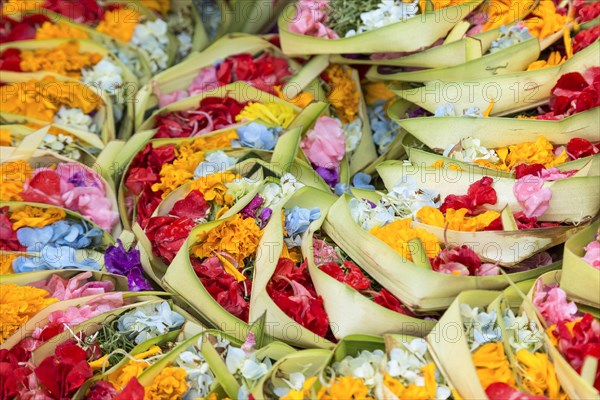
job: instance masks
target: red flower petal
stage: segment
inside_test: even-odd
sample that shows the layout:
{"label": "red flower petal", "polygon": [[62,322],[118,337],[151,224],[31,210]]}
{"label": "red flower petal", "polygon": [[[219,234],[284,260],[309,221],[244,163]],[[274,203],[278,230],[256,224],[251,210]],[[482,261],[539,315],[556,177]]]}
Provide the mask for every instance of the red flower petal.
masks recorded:
{"label": "red flower petal", "polygon": [[145,393],[144,387],[140,384],[136,377],[133,377],[124,388],[121,393],[116,396],[113,400],[143,400]]}
{"label": "red flower petal", "polygon": [[202,193],[198,190],[191,190],[185,198],[176,202],[171,210],[169,214],[175,216],[182,217],[186,217],[193,220],[204,218],[211,206],[206,202]]}
{"label": "red flower petal", "polygon": [[447,209],[456,209],[467,208],[469,215],[474,215],[478,206],[486,204],[495,204],[497,201],[497,195],[495,189],[492,188],[493,180],[491,177],[485,177],[470,185],[466,195],[449,195],[445,198],[440,210],[444,213],[446,213]]}
{"label": "red flower petal", "polygon": [[169,264],[173,259],[187,238],[192,229],[196,224],[188,218],[182,218],[166,216],[158,216],[150,218],[146,230],[146,234],[152,245],[153,254],[161,258],[165,263]]}

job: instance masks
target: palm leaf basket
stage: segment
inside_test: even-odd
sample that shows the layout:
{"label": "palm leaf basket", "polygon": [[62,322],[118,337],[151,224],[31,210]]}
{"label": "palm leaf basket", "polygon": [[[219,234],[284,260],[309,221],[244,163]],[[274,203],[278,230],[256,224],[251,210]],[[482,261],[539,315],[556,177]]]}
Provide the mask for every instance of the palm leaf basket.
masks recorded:
{"label": "palm leaf basket", "polygon": [[[587,379],[577,373],[560,353],[554,345],[547,332],[544,332],[544,341],[549,350],[550,357],[554,360],[555,370],[562,387],[570,398],[591,399],[600,397],[599,392],[593,386],[595,367],[590,375],[591,379]],[[545,329],[549,327],[547,323],[539,313],[533,303],[533,297],[538,283],[545,285],[558,284],[561,280],[561,271],[551,271],[539,277],[524,299],[522,307],[530,319],[535,321],[537,325]],[[596,369],[598,364],[596,363]]]}
{"label": "palm leaf basket", "polygon": [[[434,12],[426,12],[396,23],[351,37],[336,39],[325,39],[292,33],[288,28],[289,22],[296,18],[297,9],[294,4],[290,4],[284,9],[279,18],[278,24],[283,52],[292,55],[321,54],[336,54],[359,53],[364,52],[366,48],[371,52],[412,52],[431,46],[434,42],[443,37],[450,31],[481,3],[481,1],[472,1],[466,3],[441,9]],[[394,41],[389,38],[396,38]]]}
{"label": "palm leaf basket", "polygon": [[[65,133],[72,137],[76,146],[81,154],[80,162],[91,167],[96,163],[96,158],[105,146],[101,139],[97,135],[84,131],[65,126],[61,126],[57,124],[50,124],[48,130],[48,134]],[[7,122],[9,124],[0,125],[0,129],[10,132],[11,140],[11,147],[18,147],[29,135],[33,134],[39,130],[28,125],[28,118],[13,114],[2,113],[0,116],[0,124]]]}
{"label": "palm leaf basket", "polygon": [[[131,100],[135,94],[139,89],[138,79],[115,55],[108,51],[106,47],[100,45],[93,41],[84,39],[48,39],[44,40],[29,40],[0,44],[0,52],[10,48],[16,48],[22,50],[51,49],[67,43],[74,42],[78,43],[80,52],[85,52],[96,53],[108,59],[122,70],[123,85],[116,94],[116,100],[123,102],[125,109],[121,120],[116,123],[119,127],[117,131],[120,138],[128,138],[133,129],[134,109],[134,104]],[[113,99],[106,93],[102,93],[102,98],[106,100],[110,100],[113,108],[118,105],[112,103]],[[35,74],[25,72],[17,74],[27,77],[35,78]],[[96,93],[100,92],[100,88],[92,86],[91,88]],[[61,80],[76,81],[61,75]],[[60,76],[53,73],[45,73],[55,76]]]}
{"label": "palm leaf basket", "polygon": [[252,393],[255,399],[261,399],[274,397],[273,389],[280,387],[287,387],[287,383],[283,379],[288,379],[291,374],[300,372],[307,377],[317,376],[325,365],[330,357],[331,351],[323,349],[311,349],[307,350],[300,350],[283,357],[275,363],[270,371],[257,384]]}
{"label": "palm leaf basket", "polygon": [[[352,218],[348,204],[350,197],[346,195],[338,200],[330,209],[323,226],[326,234],[337,244],[369,274],[378,282],[386,282],[386,288],[408,307],[418,313],[426,313],[442,310],[448,307],[459,293],[465,290],[485,289],[490,290],[498,290],[506,288],[510,283],[502,276],[454,276],[442,274],[417,265],[403,257],[393,249],[360,227]],[[545,272],[559,267],[560,262],[531,270],[509,274],[512,280],[518,282],[534,278]]]}
{"label": "palm leaf basket", "polygon": [[467,49],[467,59],[465,63],[453,66],[409,72],[385,72],[386,67],[382,68],[375,66],[371,67],[366,75],[367,79],[376,80],[414,82],[428,82],[436,80],[444,82],[449,82],[496,76],[525,71],[530,64],[538,59],[540,54],[540,42],[536,37],[523,42],[513,45],[493,53],[483,55],[479,42],[475,42],[476,50],[473,56]]}
{"label": "palm leaf basket", "polygon": [[492,101],[495,102],[490,115],[502,116],[530,109],[547,103],[550,97],[552,89],[562,75],[571,72],[584,71],[589,68],[597,65],[600,54],[600,40],[596,40],[593,44],[582,50],[564,63],[558,66],[530,71],[519,72],[503,75],[472,79],[465,81],[451,82],[445,83],[438,80],[432,81],[418,88],[407,88],[401,83],[391,84],[390,89],[397,95],[420,106],[433,114],[438,106],[449,103],[459,110],[475,107],[485,110]]}
{"label": "palm leaf basket", "polygon": [[487,118],[467,117],[426,117],[402,119],[402,114],[392,108],[389,113],[390,117],[399,123],[401,127],[427,146],[435,151],[442,151],[458,143],[465,137],[472,137],[480,140],[482,146],[489,148],[498,148],[522,142],[535,142],[539,136],[543,136],[555,145],[563,145],[573,138],[583,138],[593,142],[600,142],[600,106],[596,108],[575,114],[558,121],[524,119],[491,117]]}
{"label": "palm leaf basket", "polygon": [[[25,140],[17,148],[0,147],[0,154],[2,161],[2,165],[9,165],[9,163],[21,160],[25,161],[35,168],[44,167],[50,167],[60,163],[72,163],[74,161],[50,151],[44,150],[37,150],[35,143],[39,143],[40,137],[43,137],[48,128],[46,127],[37,132],[28,136],[27,139],[32,139],[32,142]],[[112,179],[104,167],[103,161],[109,163],[109,159],[111,159],[114,148],[111,146],[98,158],[100,162],[94,166],[100,168],[98,175],[103,182],[106,196],[112,203],[112,210],[119,211],[114,186]],[[120,223],[117,223],[110,232],[114,237],[118,237],[122,228]],[[88,170],[96,174],[95,170],[82,164]],[[6,173],[10,173],[7,166]]]}
{"label": "palm leaf basket", "polygon": [[[435,321],[416,318],[393,311],[379,305],[344,283],[340,282],[319,269],[314,260],[313,238],[320,229],[325,220],[329,208],[335,201],[336,197],[306,191],[305,200],[298,201],[301,207],[308,208],[317,207],[321,209],[321,218],[313,222],[303,237],[302,248],[303,257],[307,262],[310,274],[318,294],[322,296],[325,308],[329,317],[332,331],[337,339],[342,339],[348,335],[357,334],[373,335],[378,336],[388,333],[408,334],[421,337],[427,334],[435,326]],[[322,197],[321,204],[315,203],[319,196]],[[387,282],[380,281],[381,286],[386,287]],[[366,320],[371,322],[365,325]]]}
{"label": "palm leaf basket", "polygon": [[[37,81],[40,86],[43,78],[49,76],[55,77],[57,81],[69,83],[76,86],[82,86],[86,89],[82,89],[86,100],[94,99],[101,103],[99,108],[92,118],[96,126],[100,128],[98,135],[104,144],[116,138],[114,118],[111,100],[106,92],[90,88],[77,80],[51,72],[39,71],[41,72],[23,73],[7,71],[2,71],[2,81],[9,85],[33,80]],[[43,126],[52,122],[38,120],[30,118],[31,122],[36,123]],[[52,91],[53,84],[49,83],[44,90]],[[8,118],[14,118],[9,113]],[[43,91],[45,86],[42,86]]]}
{"label": "palm leaf basket", "polygon": [[[182,62],[156,75],[139,90],[135,97],[136,107],[135,126],[139,127],[142,123],[158,106],[158,100],[155,93],[157,89],[166,94],[181,90],[186,90],[203,68],[213,65],[228,57],[236,54],[247,53],[255,55],[265,52],[278,57],[286,57],[278,48],[266,40],[259,37],[247,35],[228,35],[218,40],[202,52],[193,53]],[[294,60],[288,58],[290,69],[296,73],[301,70],[301,66]],[[310,89],[317,98],[323,97],[320,87],[315,82]]]}
{"label": "palm leaf basket", "polygon": [[[549,203],[549,209],[538,219],[542,221],[549,221],[568,222],[576,224],[590,219],[597,214],[600,208],[600,181],[595,176],[576,176],[569,178],[551,182],[545,182],[543,186],[552,190],[552,198]],[[378,166],[377,170],[387,189],[391,189],[397,181],[406,176],[412,176],[420,188],[435,190],[443,198],[451,194],[457,194],[467,193],[469,185],[485,176],[481,172],[474,170],[457,171],[417,166],[404,166],[401,162],[387,161]],[[513,214],[519,212],[522,208],[513,194],[513,187],[516,181],[512,178],[499,177],[490,173],[485,174],[494,178],[493,188],[497,191],[498,200],[495,205],[487,205],[486,208],[500,212],[507,206]]]}
{"label": "palm leaf basket", "polygon": [[600,220],[597,220],[585,229],[572,237],[566,242],[564,253],[563,266],[560,283],[561,288],[575,301],[600,309],[600,271],[582,259],[585,254],[584,247],[594,240],[600,226]]}

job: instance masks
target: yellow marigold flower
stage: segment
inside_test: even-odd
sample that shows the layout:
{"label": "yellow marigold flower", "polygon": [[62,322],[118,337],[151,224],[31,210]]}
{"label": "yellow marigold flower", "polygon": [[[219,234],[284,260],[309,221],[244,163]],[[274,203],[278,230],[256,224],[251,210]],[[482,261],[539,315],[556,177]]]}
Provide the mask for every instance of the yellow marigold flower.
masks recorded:
{"label": "yellow marigold flower", "polygon": [[26,162],[22,160],[11,162],[0,164],[0,201],[21,201],[22,199],[21,194],[23,190],[23,185],[32,172],[30,165]]}
{"label": "yellow marigold flower", "polygon": [[365,100],[368,104],[372,104],[379,100],[384,100],[387,102],[397,97],[396,95],[388,89],[387,85],[383,82],[368,82],[363,85]]}
{"label": "yellow marigold flower", "polygon": [[297,264],[301,263],[303,259],[302,256],[300,249],[297,247],[290,249],[285,245],[284,245],[281,253],[280,258],[286,258],[291,260],[296,264]]}
{"label": "yellow marigold flower", "polygon": [[311,398],[311,390],[317,379],[317,377],[311,377],[306,379],[303,385],[302,390],[291,390],[287,395],[282,397],[280,400],[303,400],[306,398]]}
{"label": "yellow marigold flower", "polygon": [[325,72],[329,81],[329,85],[331,89],[327,96],[328,100],[335,109],[337,117],[344,123],[348,123],[354,121],[357,117],[360,97],[359,90],[356,83],[352,78],[352,74],[351,69],[345,69],[341,65],[334,64],[327,68]]}
{"label": "yellow marigold flower", "polygon": [[16,330],[27,322],[30,318],[49,305],[58,301],[56,298],[48,297],[50,293],[45,290],[27,286],[18,286],[14,284],[0,285],[0,314],[2,317],[0,320],[1,333],[0,338],[0,343],[2,343],[13,334]]}
{"label": "yellow marigold flower", "polygon": [[8,147],[12,145],[12,135],[10,131],[6,129],[0,129],[0,146]]}
{"label": "yellow marigold flower", "polygon": [[39,11],[43,3],[38,0],[9,0],[4,2],[2,10],[2,14],[9,16],[14,16],[17,14],[29,11]]}
{"label": "yellow marigold flower", "polygon": [[89,363],[90,366],[93,371],[97,371],[110,366],[110,362],[106,360],[109,358],[109,354],[107,354]]}
{"label": "yellow marigold flower", "polygon": [[243,218],[241,215],[237,214],[230,219],[226,220],[214,228],[208,231],[202,232],[198,235],[198,245],[192,246],[191,253],[200,259],[208,258],[218,251],[224,251],[231,255],[236,261],[240,269],[244,267],[244,259],[256,253],[261,238],[263,233],[252,218]]}
{"label": "yellow marigold flower", "polygon": [[[214,134],[203,135],[193,139],[193,141],[184,143],[188,143],[192,150],[196,152],[200,151],[202,152],[215,149],[220,149],[227,148],[231,147],[231,142],[239,138],[236,130],[230,130]],[[183,144],[179,146],[180,148]]]}
{"label": "yellow marigold flower", "polygon": [[166,164],[162,166],[160,174],[161,178],[160,182],[153,184],[151,188],[154,192],[163,191],[162,197],[163,199],[174,190],[193,179],[194,175],[193,173],[182,169],[178,169],[171,164]]}
{"label": "yellow marigold flower", "polygon": [[62,208],[52,207],[46,209],[27,205],[15,211],[11,214],[10,219],[12,221],[14,230],[24,227],[41,228],[48,225],[66,218],[66,213]]}
{"label": "yellow marigold flower", "polygon": [[426,400],[435,399],[435,396],[437,388],[437,383],[435,379],[435,364],[431,363],[421,368],[421,370],[424,374],[425,386],[419,386],[412,384],[407,387],[400,381],[392,377],[386,373],[383,380],[384,385],[395,395],[400,399],[421,400]]}
{"label": "yellow marigold flower", "polygon": [[171,1],[169,0],[141,0],[141,3],[152,10],[154,10],[164,15],[166,14],[170,11],[171,7]]}
{"label": "yellow marigold flower", "polygon": [[536,0],[521,0],[517,1],[507,0],[491,0],[485,9],[488,17],[486,23],[483,28],[483,31],[486,31],[498,28],[515,20],[524,18],[529,12],[531,8],[534,4]]}
{"label": "yellow marigold flower", "polygon": [[289,126],[296,116],[296,112],[288,105],[277,103],[259,103],[255,102],[253,103],[249,103],[236,117],[236,121],[249,121],[260,120],[266,123],[271,124],[285,128]]}
{"label": "yellow marigold flower", "polygon": [[[445,168],[445,164],[444,160],[440,159],[439,159],[429,166],[429,168],[434,168],[438,169]],[[463,169],[457,165],[453,163],[449,163],[447,168],[451,170],[458,171],[463,171]]]}
{"label": "yellow marigold flower", "polygon": [[508,154],[506,157],[506,164],[509,169],[511,169],[518,165],[523,163],[532,164],[541,164],[548,168],[561,164],[569,160],[566,151],[563,151],[560,156],[555,156],[553,145],[543,136],[539,136],[536,142],[526,142],[509,146]]}
{"label": "yellow marigold flower", "polygon": [[472,232],[482,231],[491,223],[501,215],[498,212],[489,210],[476,216],[471,217],[467,217],[468,210],[464,208],[458,210],[452,209],[448,209],[445,216],[439,209],[428,206],[424,206],[417,212],[416,216],[421,222],[425,224],[442,228],[447,228],[450,230]]}
{"label": "yellow marigold flower", "polygon": [[128,43],[132,38],[136,26],[140,23],[141,15],[133,10],[126,8],[119,8],[114,10],[106,12],[103,19],[96,28],[97,31],[104,33],[114,38]]}
{"label": "yellow marigold flower", "polygon": [[556,399],[560,398],[560,385],[556,375],[554,366],[550,361],[548,355],[543,353],[529,353],[526,349],[521,349],[516,354],[516,358],[519,365],[518,371],[523,385],[530,394],[537,396],[545,396],[551,399]]}
{"label": "yellow marigold flower", "polygon": [[567,58],[562,56],[559,51],[554,51],[549,55],[548,60],[540,60],[532,62],[528,67],[527,71],[546,68],[555,66],[560,65],[565,62]]}
{"label": "yellow marigold flower", "polygon": [[563,29],[570,18],[566,15],[561,15],[557,12],[556,7],[553,1],[540,1],[537,7],[532,13],[531,17],[525,20],[524,23],[532,35],[542,39],[550,35]]}
{"label": "yellow marigold flower", "polygon": [[369,394],[369,389],[361,379],[349,376],[345,376],[338,378],[328,387],[324,386],[318,391],[317,398],[320,400],[332,400],[351,399],[370,400],[374,399]]}
{"label": "yellow marigold flower", "polygon": [[74,27],[63,22],[59,22],[56,24],[49,22],[44,22],[40,28],[36,32],[36,40],[49,39],[65,38],[76,39],[89,39],[89,35],[84,31],[76,27]]}
{"label": "yellow marigold flower", "polygon": [[436,237],[432,234],[423,229],[418,228],[414,229],[410,227],[411,219],[400,219],[381,227],[375,227],[370,230],[370,233],[390,246],[406,259],[412,262],[412,257],[409,246],[409,241],[416,238],[420,239],[425,249],[426,253],[429,258],[434,258],[442,250]]}
{"label": "yellow marigold flower", "polygon": [[42,48],[33,50],[22,50],[20,66],[22,70],[26,72],[49,71],[68,76],[77,79],[81,79],[81,70],[85,67],[93,66],[100,62],[103,57],[99,53],[85,52],[80,52],[78,42],[71,41],[55,47],[47,49]]}
{"label": "yellow marigold flower", "polygon": [[310,104],[314,100],[314,96],[309,92],[303,91],[299,94],[293,98],[289,98],[284,94],[282,90],[282,86],[278,85],[273,87],[278,97],[300,108],[304,108]]}
{"label": "yellow marigold flower", "polygon": [[491,384],[497,382],[505,383],[514,388],[516,384],[509,361],[505,354],[502,342],[497,342],[493,343],[487,343],[478,348],[473,354],[472,359],[477,371],[477,374],[484,390]]}
{"label": "yellow marigold flower", "polygon": [[40,80],[30,80],[26,82],[13,83],[0,87],[0,106],[4,112],[23,115],[44,121],[52,122],[54,116],[62,105],[72,108],[80,108],[84,113],[88,114],[97,109],[103,104],[103,100],[88,87],[79,82],[62,82],[51,76],[47,76]]}
{"label": "yellow marigold flower", "polygon": [[221,171],[216,173],[207,175],[191,182],[191,190],[198,190],[203,193],[204,197],[207,202],[213,201],[219,205],[229,204],[230,206],[233,200],[226,195],[227,188],[225,184],[241,177],[240,176],[230,171]]}
{"label": "yellow marigold flower", "polygon": [[187,373],[183,368],[171,367],[165,367],[153,381],[151,385],[145,389],[145,400],[175,400],[183,398],[183,396],[188,389],[188,386],[186,381]]}
{"label": "yellow marigold flower", "polygon": [[133,377],[137,377],[151,364],[142,360],[161,353],[161,348],[157,346],[153,346],[145,352],[136,355],[125,365],[109,375],[106,379],[118,390],[122,390]]}
{"label": "yellow marigold flower", "polygon": [[19,258],[19,254],[9,253],[0,253],[0,275],[5,275],[9,274],[14,273],[14,271],[12,267],[12,263],[18,256]]}

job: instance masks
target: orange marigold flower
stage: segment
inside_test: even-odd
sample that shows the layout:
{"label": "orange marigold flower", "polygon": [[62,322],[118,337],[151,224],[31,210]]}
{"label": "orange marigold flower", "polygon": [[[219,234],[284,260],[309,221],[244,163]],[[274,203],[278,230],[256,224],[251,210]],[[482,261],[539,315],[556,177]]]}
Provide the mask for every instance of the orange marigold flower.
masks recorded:
{"label": "orange marigold flower", "polygon": [[23,186],[26,180],[32,173],[30,165],[26,162],[22,160],[11,162],[0,164],[0,201],[22,201],[21,194],[23,190]]}
{"label": "orange marigold flower", "polygon": [[151,385],[145,389],[145,400],[170,400],[181,399],[188,389],[188,385],[186,381],[187,373],[184,368],[172,367],[165,367],[154,379]]}
{"label": "orange marigold flower", "polygon": [[282,86],[274,86],[274,89],[278,97],[300,108],[304,108],[310,104],[314,100],[314,96],[311,93],[304,91],[292,98],[288,98],[282,91]]}
{"label": "orange marigold flower", "polygon": [[15,284],[0,285],[0,315],[2,315],[0,322],[1,331],[0,338],[0,343],[2,343],[13,334],[16,330],[27,322],[30,318],[49,305],[58,301],[56,298],[48,297],[50,293],[45,290],[33,287],[25,286],[18,286]]}
{"label": "orange marigold flower", "polygon": [[36,40],[49,39],[65,38],[76,39],[89,39],[89,35],[84,31],[76,27],[74,27],[64,22],[59,22],[56,24],[49,22],[44,22],[40,28],[36,32]]}
{"label": "orange marigold flower", "polygon": [[338,64],[332,64],[325,72],[328,79],[331,90],[327,97],[328,100],[335,109],[337,117],[344,123],[348,123],[354,121],[357,117],[358,112],[360,95],[356,83],[352,78],[352,74],[351,69],[346,69]]}
{"label": "orange marigold flower", "polygon": [[505,354],[502,342],[497,342],[493,343],[487,343],[478,348],[472,355],[473,362],[476,368],[480,382],[484,390],[493,383],[500,382],[505,383],[514,388],[516,384],[508,358]]}
{"label": "orange marigold flower", "polygon": [[215,252],[220,251],[226,252],[234,258],[238,264],[240,269],[244,267],[244,259],[256,253],[261,238],[263,233],[252,218],[243,218],[240,214],[236,214],[232,217],[224,221],[208,231],[202,232],[198,235],[198,245],[192,246],[191,253],[200,259],[202,259],[212,256]]}
{"label": "orange marigold flower", "polygon": [[8,147],[12,145],[12,135],[10,130],[0,128],[0,146]]}
{"label": "orange marigold flower", "polygon": [[240,176],[230,171],[222,171],[216,173],[207,175],[196,180],[192,181],[190,190],[194,190],[196,189],[203,193],[204,197],[207,202],[213,201],[219,205],[231,205],[234,200],[232,196],[226,195],[227,189],[226,183],[231,182],[236,179],[240,178]]}
{"label": "orange marigold flower", "polygon": [[63,209],[55,207],[43,208],[26,205],[20,209],[16,210],[11,214],[10,219],[13,224],[13,230],[16,230],[22,227],[26,227],[41,228],[48,225],[66,218],[66,213]]}
{"label": "orange marigold flower", "polygon": [[141,15],[133,10],[126,8],[118,8],[105,13],[104,18],[98,25],[96,28],[97,31],[104,33],[114,38],[128,43],[132,38],[136,26],[140,23]]}
{"label": "orange marigold flower", "polygon": [[75,41],[70,41],[56,47],[46,49],[42,48],[33,50],[21,50],[21,57],[20,68],[25,72],[49,71],[75,78],[79,80],[81,77],[81,71],[83,68],[96,65],[103,58],[101,54],[89,52],[81,52],[79,48],[79,43]]}
{"label": "orange marigold flower", "polygon": [[0,253],[0,275],[5,275],[9,274],[14,273],[14,271],[12,267],[12,263],[18,256],[19,258],[19,254],[9,253]]}

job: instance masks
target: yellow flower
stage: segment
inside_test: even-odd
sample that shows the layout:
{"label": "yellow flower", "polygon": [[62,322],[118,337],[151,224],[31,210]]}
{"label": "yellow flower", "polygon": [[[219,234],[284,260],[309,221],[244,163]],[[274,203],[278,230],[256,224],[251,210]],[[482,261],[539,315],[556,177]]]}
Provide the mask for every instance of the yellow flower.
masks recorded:
{"label": "yellow flower", "polygon": [[[465,2],[467,0],[431,0],[432,5],[433,3],[434,10],[439,10],[439,9],[448,7],[461,4]],[[425,12],[426,1],[428,0],[419,0],[419,5],[421,12]]]}
{"label": "yellow flower", "polygon": [[505,354],[502,342],[497,342],[493,343],[487,343],[478,348],[472,356],[474,364],[477,370],[477,374],[484,390],[493,383],[500,382],[505,383],[514,388],[516,384],[510,364]]}
{"label": "yellow flower", "polygon": [[178,169],[171,164],[166,164],[162,166],[160,174],[161,178],[160,182],[153,184],[151,188],[154,192],[163,191],[162,197],[163,199],[174,190],[193,179],[194,175],[193,173],[182,169]]}
{"label": "yellow flower", "polygon": [[536,0],[521,0],[517,1],[507,0],[491,0],[486,7],[487,21],[482,30],[485,31],[498,28],[515,20],[524,18],[529,12]]}
{"label": "yellow flower", "polygon": [[423,223],[429,225],[456,231],[475,232],[484,230],[488,225],[501,216],[498,212],[490,210],[476,216],[471,217],[467,217],[468,210],[464,208],[458,210],[448,209],[445,216],[439,209],[428,206],[424,206],[417,212],[416,217]]}
{"label": "yellow flower", "polygon": [[542,164],[544,167],[549,168],[568,161],[568,156],[564,149],[560,156],[555,156],[553,145],[543,136],[539,136],[536,142],[526,142],[509,146],[508,152],[505,163],[508,168],[511,169],[518,165],[523,163],[530,164]]}
{"label": "yellow flower", "polygon": [[289,126],[296,116],[296,112],[289,106],[285,104],[275,103],[259,103],[256,102],[250,103],[236,116],[236,121],[252,121],[258,119],[266,123],[271,124],[285,128]]}
{"label": "yellow flower", "polygon": [[16,210],[11,214],[10,219],[13,224],[13,230],[23,227],[41,228],[48,225],[66,218],[66,213],[62,208],[51,207],[46,209],[27,205],[17,210]]}
{"label": "yellow flower", "polygon": [[13,83],[0,87],[0,106],[3,111],[26,116],[52,123],[54,116],[62,105],[72,108],[80,108],[86,115],[97,109],[103,104],[102,99],[88,87],[79,82],[62,82],[51,76],[47,76],[40,80],[30,80],[26,82]]}
{"label": "yellow flower", "polygon": [[557,12],[556,7],[553,1],[540,1],[535,10],[531,13],[531,17],[525,20],[524,23],[532,35],[542,39],[564,28],[569,19],[567,15],[561,15]]}
{"label": "yellow flower", "polygon": [[91,362],[89,362],[90,367],[93,371],[97,371],[102,369],[106,367],[106,368],[110,366],[110,362],[106,360],[109,358],[109,354],[107,354]]}
{"label": "yellow flower", "polygon": [[9,274],[14,273],[14,271],[12,267],[12,263],[18,256],[19,258],[19,254],[7,253],[0,253],[0,275],[5,275]]}
{"label": "yellow flower", "polygon": [[231,205],[234,200],[232,196],[226,194],[227,188],[225,184],[241,177],[240,176],[230,171],[221,171],[216,173],[207,175],[191,182],[191,190],[198,190],[203,193],[204,197],[207,202],[213,201],[218,205]]}
{"label": "yellow flower", "polygon": [[440,246],[436,237],[432,234],[423,229],[418,228],[414,229],[410,227],[411,219],[400,219],[381,227],[375,227],[370,230],[370,233],[387,244],[408,260],[412,262],[412,257],[410,250],[409,241],[416,238],[420,239],[429,258],[434,258],[441,250]]}
{"label": "yellow flower", "polygon": [[78,28],[69,25],[63,22],[59,22],[56,24],[49,22],[44,22],[41,27],[37,29],[35,38],[38,40],[47,39],[69,38],[72,39],[89,39],[89,35],[84,31]]}
{"label": "yellow flower", "polygon": [[187,373],[183,368],[171,367],[165,367],[156,378],[155,377],[151,385],[145,389],[145,400],[180,400],[188,389],[188,386],[186,381]]}
{"label": "yellow flower", "polygon": [[193,246],[191,250],[192,254],[201,259],[209,257],[219,251],[226,252],[233,257],[238,264],[239,269],[244,268],[244,259],[256,253],[261,238],[263,233],[252,218],[243,218],[239,213],[226,220],[214,228],[206,232],[201,232],[198,236],[198,245]]}
{"label": "yellow flower", "polygon": [[540,60],[532,62],[528,67],[527,71],[546,68],[555,66],[560,65],[566,61],[566,57],[562,57],[559,51],[553,51],[549,56],[547,60]]}
{"label": "yellow flower", "polygon": [[98,25],[96,28],[97,31],[104,33],[114,38],[128,43],[132,38],[136,26],[140,23],[141,15],[133,10],[125,7],[112,10],[105,13],[104,18]]}
{"label": "yellow flower", "polygon": [[154,356],[162,352],[159,346],[153,346],[145,352],[137,354],[124,365],[114,372],[107,376],[107,380],[118,390],[122,390],[133,377],[138,377],[150,364],[144,360],[147,358]]}
{"label": "yellow flower", "polygon": [[421,368],[421,370],[424,374],[425,386],[419,386],[411,383],[408,387],[404,386],[402,382],[392,377],[386,373],[383,381],[385,386],[396,396],[401,400],[426,400],[435,399],[435,396],[437,388],[437,383],[435,379],[435,364],[431,363]]}
{"label": "yellow flower", "polygon": [[43,3],[38,0],[9,0],[4,2],[2,10],[2,14],[10,16],[14,16],[19,13],[30,11],[40,11],[41,6]]}
{"label": "yellow flower", "polygon": [[282,86],[274,86],[274,89],[278,97],[298,107],[304,108],[310,104],[314,100],[314,96],[309,92],[303,91],[295,97],[290,99],[284,94],[282,90]]}
{"label": "yellow flower", "polygon": [[561,397],[560,383],[558,381],[553,364],[550,361],[547,354],[539,353],[529,353],[526,349],[521,349],[516,354],[516,358],[519,365],[518,371],[523,385],[530,394],[537,396],[545,396],[551,399],[557,399]]}
{"label": "yellow flower", "polygon": [[28,286],[18,286],[14,284],[5,284],[0,286],[0,323],[1,330],[0,341],[0,345],[8,338],[20,327],[41,310],[58,301],[56,298],[47,297],[51,294],[45,290]]}
{"label": "yellow flower", "polygon": [[[214,134],[203,135],[193,139],[193,141],[183,143],[188,143],[193,151],[206,151],[216,149],[220,149],[227,148],[231,147],[231,142],[239,138],[236,130],[230,130]],[[181,148],[185,144],[181,144],[179,147]]]}
{"label": "yellow flower", "polygon": [[317,397],[320,400],[349,400],[353,399],[358,400],[371,400],[374,398],[369,395],[369,389],[361,379],[348,376],[345,376],[338,378],[328,387],[324,386],[319,390]]}
{"label": "yellow flower", "polygon": [[21,50],[21,57],[20,68],[26,72],[49,71],[68,76],[77,79],[81,79],[81,70],[85,67],[96,65],[103,57],[99,53],[83,52],[79,52],[79,42],[71,41],[54,48],[45,49],[43,48],[32,50]]}
{"label": "yellow flower", "polygon": [[298,264],[302,262],[303,258],[299,247],[296,247],[289,249],[284,243],[283,248],[280,257],[281,258],[286,258],[291,260],[296,264]]}
{"label": "yellow flower", "polygon": [[164,15],[165,15],[170,11],[171,7],[171,1],[169,0],[141,0],[141,3],[152,10],[154,10]]}
{"label": "yellow flower", "polygon": [[365,96],[365,100],[368,104],[372,104],[379,100],[384,100],[387,102],[396,98],[396,95],[388,89],[386,84],[383,82],[368,82],[363,85]]}
{"label": "yellow flower", "polygon": [[337,117],[344,123],[348,123],[354,121],[357,117],[359,105],[360,95],[356,84],[352,77],[351,69],[346,69],[338,64],[332,64],[325,72],[328,78],[330,89],[327,99],[335,109]]}
{"label": "yellow flower", "polygon": [[306,379],[303,385],[302,390],[291,390],[287,395],[282,397],[280,400],[303,400],[306,398],[311,398],[311,390],[317,379],[317,377],[311,377]]}
{"label": "yellow flower", "polygon": [[21,194],[23,190],[23,186],[26,180],[31,174],[31,168],[29,164],[22,160],[0,164],[0,201],[21,201],[22,199]]}
{"label": "yellow flower", "polygon": [[12,135],[10,131],[6,129],[1,129],[0,127],[0,146],[8,147],[12,145]]}
{"label": "yellow flower", "polygon": [[[428,168],[434,168],[438,169],[445,168],[445,164],[444,160],[440,159],[436,161]],[[463,171],[463,169],[457,165],[452,163],[448,163],[448,169],[458,171]]]}

